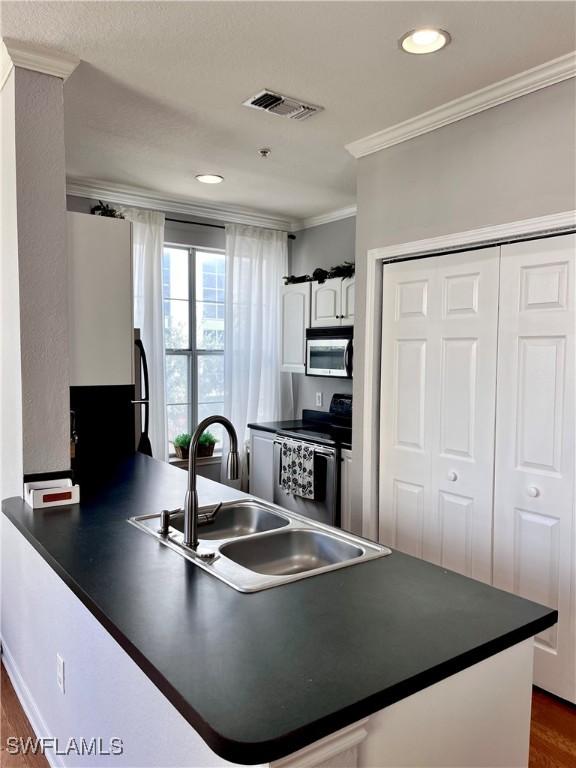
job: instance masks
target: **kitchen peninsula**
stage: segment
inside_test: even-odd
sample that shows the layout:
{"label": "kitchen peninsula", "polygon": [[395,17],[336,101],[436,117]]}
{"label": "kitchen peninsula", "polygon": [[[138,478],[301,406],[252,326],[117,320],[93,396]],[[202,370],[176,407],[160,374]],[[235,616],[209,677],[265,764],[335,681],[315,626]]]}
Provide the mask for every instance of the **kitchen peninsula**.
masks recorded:
{"label": "kitchen peninsula", "polygon": [[[33,511],[18,497],[2,502],[3,651],[6,665],[38,736],[122,739],[124,754],[83,758],[83,765],[207,767],[240,764],[287,766],[512,766],[527,765],[532,673],[532,637],[555,623],[556,612],[398,552],[383,557],[252,594],[242,594],[128,523],[128,518],[182,505],[187,473],[138,454],[121,465],[98,490],[74,506]],[[247,497],[232,488],[198,478],[201,506]],[[66,665],[61,690],[56,681],[57,653]],[[48,755],[55,766],[76,764]]]}

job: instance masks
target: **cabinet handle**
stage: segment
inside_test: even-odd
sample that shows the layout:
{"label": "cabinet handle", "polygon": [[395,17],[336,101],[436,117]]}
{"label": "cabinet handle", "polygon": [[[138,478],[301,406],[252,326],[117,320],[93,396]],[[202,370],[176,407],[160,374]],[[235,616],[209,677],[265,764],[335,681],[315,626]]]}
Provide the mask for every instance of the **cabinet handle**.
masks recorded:
{"label": "cabinet handle", "polygon": [[458,478],[458,474],[454,471],[450,471],[449,473],[448,471],[447,479],[452,482],[456,481]]}
{"label": "cabinet handle", "polygon": [[536,498],[540,496],[540,489],[535,486],[532,486],[528,487],[527,492],[528,496],[533,497],[531,498]]}

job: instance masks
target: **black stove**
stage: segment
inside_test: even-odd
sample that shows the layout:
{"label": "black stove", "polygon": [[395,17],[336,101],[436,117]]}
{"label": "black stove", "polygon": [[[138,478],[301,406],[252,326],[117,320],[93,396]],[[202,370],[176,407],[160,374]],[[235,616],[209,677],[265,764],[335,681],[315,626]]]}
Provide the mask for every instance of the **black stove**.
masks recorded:
{"label": "black stove", "polygon": [[295,439],[304,440],[324,445],[342,448],[351,448],[352,438],[352,395],[335,394],[332,398],[329,412],[304,409],[302,413],[302,425],[288,430],[283,430],[278,433],[279,437],[290,437]]}

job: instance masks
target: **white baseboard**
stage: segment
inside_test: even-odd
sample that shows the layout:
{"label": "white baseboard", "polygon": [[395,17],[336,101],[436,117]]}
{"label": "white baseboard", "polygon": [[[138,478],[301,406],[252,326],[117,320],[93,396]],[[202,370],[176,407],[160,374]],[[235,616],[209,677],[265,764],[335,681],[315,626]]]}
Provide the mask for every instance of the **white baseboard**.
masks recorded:
{"label": "white baseboard", "polygon": [[[10,652],[3,638],[0,639],[2,646],[2,660],[18,699],[28,719],[37,738],[49,738],[53,735],[49,733],[47,726],[37,705],[27,685],[22,677]],[[65,768],[65,764],[61,760],[60,756],[54,754],[52,750],[48,750],[43,754],[52,768]]]}

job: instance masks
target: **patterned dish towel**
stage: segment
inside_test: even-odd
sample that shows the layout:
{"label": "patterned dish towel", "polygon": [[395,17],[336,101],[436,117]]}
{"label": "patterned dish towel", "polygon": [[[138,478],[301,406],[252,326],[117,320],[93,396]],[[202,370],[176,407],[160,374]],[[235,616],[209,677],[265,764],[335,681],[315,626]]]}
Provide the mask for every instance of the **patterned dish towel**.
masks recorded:
{"label": "patterned dish towel", "polygon": [[315,452],[313,447],[303,442],[291,440],[283,440],[281,446],[281,458],[280,481],[281,487],[286,493],[312,500],[314,499],[314,458]]}

